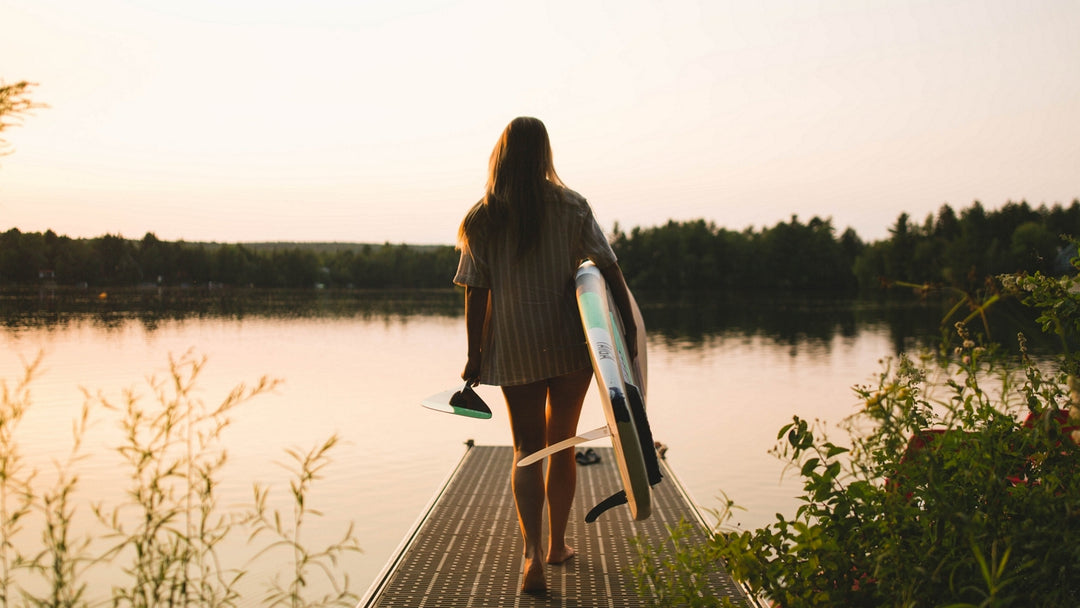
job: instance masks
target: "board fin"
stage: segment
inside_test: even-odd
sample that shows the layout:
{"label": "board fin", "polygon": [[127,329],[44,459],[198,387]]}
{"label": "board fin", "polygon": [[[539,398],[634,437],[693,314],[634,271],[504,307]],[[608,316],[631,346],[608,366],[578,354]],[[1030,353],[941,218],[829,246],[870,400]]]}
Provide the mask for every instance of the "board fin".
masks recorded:
{"label": "board fin", "polygon": [[[627,383],[626,385],[630,409],[638,435],[648,475],[650,487],[656,485],[662,481],[663,477],[660,467],[649,423],[645,411],[644,402],[637,386]],[[628,502],[625,490],[621,490],[598,503],[585,517],[585,523],[592,523],[603,513],[612,508]]]}
{"label": "board fin", "polygon": [[589,511],[585,518],[585,523],[592,523],[603,513],[612,508],[618,506],[629,503],[627,497],[625,490],[621,490],[610,496],[599,503]]}
{"label": "board fin", "polygon": [[610,436],[612,434],[606,425],[565,440],[564,440],[528,455],[518,461],[517,466],[520,467],[528,466],[552,454],[572,447],[585,442]]}

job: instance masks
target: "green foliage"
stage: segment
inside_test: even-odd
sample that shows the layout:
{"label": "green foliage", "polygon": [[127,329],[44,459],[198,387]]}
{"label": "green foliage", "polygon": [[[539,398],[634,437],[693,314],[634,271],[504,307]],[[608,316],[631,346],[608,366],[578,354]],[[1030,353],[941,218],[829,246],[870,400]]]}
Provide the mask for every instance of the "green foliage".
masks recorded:
{"label": "green foliage", "polygon": [[[1063,354],[1062,361],[1063,368],[1071,375],[1080,377],[1080,353],[1075,352],[1075,346],[1080,340],[1080,291],[1076,277],[1066,277],[1056,278],[1037,272],[1032,275],[1001,275],[999,279],[1006,293],[1019,297],[1024,304],[1036,310],[1038,314],[1036,321],[1045,333],[1059,337]],[[1074,268],[1080,268],[1080,258],[1071,260]]]}
{"label": "green foliage", "polygon": [[977,201],[958,215],[947,205],[920,225],[903,212],[886,239],[866,245],[851,228],[838,237],[830,219],[813,218],[804,224],[797,216],[768,228],[733,232],[702,220],[674,222],[651,228],[635,228],[627,234],[616,227],[612,243],[631,285],[643,289],[744,291],[754,289],[844,292],[858,289],[867,290],[898,281],[949,286],[970,293],[984,286],[987,279],[999,273],[1062,270],[1062,234],[1080,234],[1080,199],[1067,208],[1059,206],[1031,208],[1026,202],[1005,204],[1000,210],[988,212]]}
{"label": "green foliage", "polygon": [[[268,533],[274,540],[257,557],[272,553],[282,553],[291,567],[287,585],[275,577],[263,599],[266,606],[285,606],[292,608],[323,606],[355,606],[360,598],[349,591],[347,574],[340,583],[332,570],[341,556],[348,552],[360,552],[351,525],[339,541],[317,551],[309,550],[302,541],[302,529],[308,516],[322,516],[321,512],[311,508],[308,498],[312,483],[320,478],[320,471],[329,463],[328,452],[339,440],[336,435],[306,453],[292,447],[286,451],[294,463],[286,467],[292,474],[290,488],[293,501],[292,517],[287,524],[278,511],[271,512],[267,507],[269,492],[268,487],[256,485],[254,489],[254,509],[248,517],[252,528],[251,539]],[[313,600],[306,599],[304,591],[309,585],[313,571],[321,572],[334,591]]]}
{"label": "green foliage", "polygon": [[342,288],[431,288],[448,286],[457,263],[457,251],[451,246],[417,247],[391,244],[347,248],[294,245],[268,246],[247,246],[239,244],[209,244],[161,241],[151,232],[136,242],[117,235],[106,235],[90,239],[73,239],[53,233],[23,233],[13,228],[0,234],[0,284],[39,284],[45,280],[41,271],[52,271],[51,281],[61,285],[116,286],[150,285],[157,286],[202,285],[283,288],[337,287]]}
{"label": "green foliage", "polygon": [[115,542],[106,555],[129,555],[131,562],[124,569],[131,579],[131,585],[113,590],[115,605],[147,606],[195,603],[206,606],[230,605],[236,598],[235,585],[241,572],[223,572],[218,565],[218,546],[228,535],[233,525],[228,516],[219,513],[213,489],[219,485],[227,456],[219,442],[234,407],[273,388],[275,383],[263,377],[252,389],[239,384],[220,404],[210,408],[193,394],[198,376],[206,361],[188,355],[178,360],[170,358],[170,376],[165,382],[152,378],[148,381],[157,403],[147,408],[133,391],[127,391],[121,405],[100,397],[102,406],[121,415],[120,424],[125,440],[116,450],[132,474],[126,501],[110,509],[95,506],[95,512],[110,531],[108,538]]}
{"label": "green foliage", "polygon": [[[855,388],[864,408],[842,424],[849,440],[843,444],[828,440],[822,423],[796,418],[780,430],[775,452],[803,481],[801,504],[793,515],[777,514],[775,523],[750,531],[717,530],[707,548],[683,548],[673,564],[689,554],[712,563],[722,562],[734,576],[780,607],[831,606],[1072,606],[1080,592],[1080,435],[1069,427],[1080,422],[1080,383],[1074,379],[1075,361],[1067,352],[1057,366],[1031,360],[1021,334],[1019,361],[999,356],[993,346],[983,346],[958,322],[956,347],[935,356],[887,362],[876,383]],[[1040,275],[1008,277],[1006,288],[1026,294],[1026,301],[1040,310],[1043,326],[1069,340],[1080,336],[1079,278],[1056,279]],[[688,588],[684,576],[677,576],[679,589]],[[682,591],[664,591],[670,597]]]}
{"label": "green foliage", "polygon": [[700,543],[693,540],[694,525],[681,519],[676,527],[668,526],[669,542],[656,547],[640,536],[630,540],[636,552],[634,575],[637,593],[654,607],[683,606],[690,608],[727,608],[739,605],[727,597],[716,597],[707,585],[710,568],[720,560],[717,543]]}
{"label": "green foliage", "polygon": [[1074,200],[1067,209],[1060,205],[1032,207],[1026,202],[1008,202],[1001,209],[987,212],[978,201],[958,215],[949,205],[943,205],[936,215],[929,215],[921,226],[913,222],[908,214],[901,214],[890,231],[890,238],[868,245],[859,255],[852,269],[861,288],[870,288],[882,282],[901,281],[911,283],[947,285],[969,292],[984,287],[987,280],[998,274],[1025,272],[1062,272],[1069,269],[1062,236],[1080,236],[1080,200]]}
{"label": "green foliage", "polygon": [[[196,394],[196,382],[206,360],[189,354],[171,360],[168,378],[147,380],[154,399],[149,405],[133,390],[126,391],[120,403],[87,392],[81,416],[73,426],[73,447],[66,461],[56,463],[56,479],[42,490],[37,482],[37,472],[25,466],[17,440],[17,427],[31,404],[30,385],[40,364],[40,358],[26,365],[25,377],[13,386],[0,379],[0,605],[89,606],[103,602],[90,594],[107,590],[112,606],[237,606],[241,601],[238,584],[256,558],[286,544],[299,561],[282,588],[290,590],[276,605],[308,606],[299,592],[311,583],[310,568],[319,568],[334,591],[321,599],[322,604],[355,604],[356,597],[333,571],[341,554],[359,550],[350,525],[342,540],[314,553],[301,542],[300,528],[307,515],[319,515],[308,506],[311,485],[330,461],[329,453],[339,440],[335,436],[308,454],[289,449],[287,453],[298,462],[292,487],[295,505],[292,530],[277,529],[289,535],[253,552],[248,564],[226,565],[219,551],[239,526],[247,528],[252,539],[266,531],[265,522],[282,520],[280,513],[266,509],[265,492],[256,494],[258,519],[247,509],[223,508],[215,496],[228,455],[222,446],[222,435],[236,406],[273,389],[277,382],[264,377],[252,386],[239,384],[217,405],[207,406]],[[90,507],[105,534],[75,536],[73,523],[78,516],[78,463],[86,457],[79,452],[94,406],[118,415],[122,439],[115,450],[131,478],[121,500],[111,506],[96,503]],[[115,582],[110,590],[91,589],[92,573],[107,568]],[[27,542],[26,534],[40,527],[40,543]]]}
{"label": "green foliage", "polygon": [[33,510],[34,502],[33,479],[37,473],[26,468],[17,440],[18,428],[31,404],[30,385],[40,366],[41,356],[25,365],[26,372],[23,378],[12,387],[5,379],[0,379],[0,458],[0,605],[7,605],[18,597],[15,575],[20,569],[27,567],[27,560],[17,551],[14,543],[15,539],[23,529],[23,521]]}
{"label": "green foliage", "polygon": [[612,243],[631,285],[641,288],[671,290],[801,289],[844,291],[856,286],[850,270],[858,252],[864,245],[850,229],[837,241],[831,221],[814,217],[806,225],[793,216],[791,220],[761,231],[732,232],[701,220],[685,222],[670,221],[665,225],[646,229],[634,228],[628,235],[616,228]]}
{"label": "green foliage", "polygon": [[[778,454],[799,471],[803,481],[803,504],[791,518],[778,514],[776,523],[752,532],[729,533],[718,538],[719,552],[734,574],[783,606],[893,606],[963,604],[1006,606],[1064,606],[1080,592],[1080,482],[1077,444],[1062,440],[1061,426],[1050,415],[1066,397],[1064,377],[1047,377],[1030,361],[1025,368],[1027,381],[1016,391],[1014,375],[985,359],[987,352],[968,341],[949,365],[948,397],[931,402],[924,393],[931,389],[924,372],[907,358],[881,375],[877,386],[858,388],[866,409],[848,422],[850,449],[829,442],[818,427],[798,418],[781,430]],[[1024,426],[1016,418],[1028,409],[1047,423]],[[927,443],[922,449],[905,450],[914,437]],[[983,378],[999,379],[992,392],[982,387]]]}
{"label": "green foliage", "polygon": [[81,415],[74,423],[72,448],[65,462],[55,462],[56,480],[52,487],[44,491],[38,498],[35,505],[42,515],[43,527],[41,541],[42,550],[28,562],[28,567],[44,579],[46,592],[39,595],[24,590],[23,595],[27,604],[32,606],[65,607],[85,605],[84,597],[88,589],[85,572],[96,560],[89,552],[92,539],[87,535],[75,537],[73,527],[76,511],[74,495],[78,485],[78,475],[73,472],[77,463],[85,458],[80,449],[90,418],[90,399],[84,402]]}

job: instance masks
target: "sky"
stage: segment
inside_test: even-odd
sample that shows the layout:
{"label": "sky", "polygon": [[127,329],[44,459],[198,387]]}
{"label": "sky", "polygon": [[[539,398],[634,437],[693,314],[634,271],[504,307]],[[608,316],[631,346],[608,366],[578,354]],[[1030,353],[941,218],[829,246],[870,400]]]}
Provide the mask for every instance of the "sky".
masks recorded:
{"label": "sky", "polygon": [[490,152],[506,123],[519,114],[539,117],[548,127],[560,178],[588,199],[605,231],[703,218],[729,230],[761,229],[796,216],[830,218],[839,233],[850,226],[866,241],[881,239],[904,211],[920,221],[946,203],[959,211],[977,200],[990,210],[1012,201],[1066,205],[1080,196],[1080,4],[1069,1],[533,0],[0,0],[0,80],[37,82],[31,98],[46,105],[1,134],[13,152],[0,158],[0,228],[88,237],[106,234],[190,241],[325,241],[452,244],[463,213],[482,195]]}

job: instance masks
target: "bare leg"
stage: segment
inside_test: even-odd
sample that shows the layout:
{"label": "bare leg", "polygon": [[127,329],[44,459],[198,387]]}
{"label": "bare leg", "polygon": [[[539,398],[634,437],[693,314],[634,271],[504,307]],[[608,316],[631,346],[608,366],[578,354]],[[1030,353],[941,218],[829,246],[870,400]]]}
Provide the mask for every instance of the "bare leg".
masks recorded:
{"label": "bare leg", "polygon": [[[549,456],[547,480],[546,485],[550,534],[546,562],[552,564],[559,564],[574,556],[575,550],[564,542],[569,515],[575,493],[577,468],[574,449],[567,449]],[[551,379],[549,383],[549,402],[547,416],[547,439],[549,445],[574,436],[585,396],[590,385],[593,374],[592,368]]]}
{"label": "bare leg", "polygon": [[546,446],[545,404],[548,390],[546,381],[523,385],[503,387],[503,392],[507,402],[515,452],[514,463],[511,476],[514,497],[524,544],[524,563],[522,592],[542,592],[547,589],[544,574],[542,540],[542,523],[545,495],[542,466],[540,462],[527,467],[517,467],[516,462],[525,456]]}

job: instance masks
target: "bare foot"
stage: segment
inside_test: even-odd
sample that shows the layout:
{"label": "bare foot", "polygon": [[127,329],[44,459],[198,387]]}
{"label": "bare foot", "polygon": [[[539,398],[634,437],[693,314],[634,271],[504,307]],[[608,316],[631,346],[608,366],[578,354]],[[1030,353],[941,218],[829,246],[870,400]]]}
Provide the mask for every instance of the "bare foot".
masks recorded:
{"label": "bare foot", "polygon": [[544,574],[543,563],[538,559],[532,559],[526,558],[523,570],[522,592],[529,593],[543,593],[547,591],[546,579]]}
{"label": "bare foot", "polygon": [[560,550],[550,549],[546,559],[547,564],[561,564],[565,562],[576,555],[576,550],[570,546],[564,544]]}

